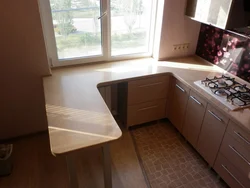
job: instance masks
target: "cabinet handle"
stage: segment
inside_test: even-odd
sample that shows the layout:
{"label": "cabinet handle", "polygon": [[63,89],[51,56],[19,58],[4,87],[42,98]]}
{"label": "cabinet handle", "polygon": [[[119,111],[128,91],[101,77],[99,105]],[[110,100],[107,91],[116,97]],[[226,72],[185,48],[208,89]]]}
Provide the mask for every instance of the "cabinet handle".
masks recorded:
{"label": "cabinet handle", "polygon": [[198,101],[195,97],[191,96],[189,97],[194,100],[197,104],[202,105],[202,103]]}
{"label": "cabinet handle", "polygon": [[229,145],[230,148],[241,158],[250,166],[250,162],[236,150],[233,146]]}
{"label": "cabinet handle", "polygon": [[221,166],[225,169],[230,176],[239,184],[241,185],[241,187],[245,188],[239,180],[227,169],[227,167],[222,164]]}
{"label": "cabinet handle", "polygon": [[209,110],[207,111],[214,117],[221,122],[223,122],[221,118],[220,118],[213,112]]}
{"label": "cabinet handle", "polygon": [[164,82],[156,82],[158,83],[147,84],[138,86],[141,87],[147,87],[161,84]]}
{"label": "cabinet handle", "polygon": [[139,109],[138,111],[142,111],[154,108],[158,107],[157,106],[156,104],[155,106],[147,107]]}
{"label": "cabinet handle", "polygon": [[182,92],[186,92],[185,91],[182,87],[177,84],[176,85],[177,89],[178,87]]}
{"label": "cabinet handle", "polygon": [[235,131],[233,132],[245,142],[249,145],[250,145],[250,142],[239,133]]}

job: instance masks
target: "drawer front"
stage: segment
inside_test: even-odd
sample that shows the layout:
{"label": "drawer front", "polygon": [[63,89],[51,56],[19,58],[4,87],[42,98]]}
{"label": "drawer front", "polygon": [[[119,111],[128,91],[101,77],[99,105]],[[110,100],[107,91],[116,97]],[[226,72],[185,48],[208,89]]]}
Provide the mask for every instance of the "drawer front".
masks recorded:
{"label": "drawer front", "polygon": [[166,103],[166,99],[161,99],[163,100],[158,100],[131,106],[128,107],[127,126],[130,126],[139,124],[143,123],[160,119],[165,117]]}
{"label": "drawer front", "polygon": [[[233,165],[243,173],[245,177],[248,177],[250,174],[250,151],[244,148],[237,140],[233,138],[230,134],[226,133],[224,137],[222,145],[220,151]],[[250,182],[250,179],[249,180]]]}
{"label": "drawer front", "polygon": [[235,122],[230,121],[227,129],[227,132],[235,138],[238,142],[242,144],[244,148],[248,149],[250,152],[250,132],[245,130],[244,130],[234,123]]}
{"label": "drawer front", "polygon": [[169,80],[169,76],[167,75],[163,76],[157,76],[149,78],[146,78],[129,82],[128,85],[128,105],[132,105],[141,103],[151,101],[158,99],[162,99],[167,97],[168,86]]}
{"label": "drawer front", "polygon": [[214,168],[215,170],[228,185],[233,188],[246,188],[250,187],[250,183],[249,179],[242,175],[241,172],[238,171],[230,161],[221,154],[219,154],[216,160]]}

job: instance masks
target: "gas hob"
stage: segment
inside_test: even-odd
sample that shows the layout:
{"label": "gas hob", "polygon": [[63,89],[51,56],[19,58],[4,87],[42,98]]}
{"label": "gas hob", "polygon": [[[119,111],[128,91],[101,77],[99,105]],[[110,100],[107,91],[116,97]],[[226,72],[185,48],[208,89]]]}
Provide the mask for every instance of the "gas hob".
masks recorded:
{"label": "gas hob", "polygon": [[194,82],[195,84],[201,88],[221,102],[229,108],[229,109],[234,110],[238,110],[244,108],[250,107],[250,88],[245,85],[235,81],[235,79],[228,76],[223,75],[221,76],[215,76],[212,78],[207,78],[204,80],[202,80]]}

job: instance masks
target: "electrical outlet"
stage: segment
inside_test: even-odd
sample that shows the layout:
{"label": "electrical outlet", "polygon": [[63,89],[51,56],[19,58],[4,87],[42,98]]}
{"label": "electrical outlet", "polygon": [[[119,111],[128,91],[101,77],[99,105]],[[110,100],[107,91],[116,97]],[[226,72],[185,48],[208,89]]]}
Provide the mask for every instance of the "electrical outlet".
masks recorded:
{"label": "electrical outlet", "polygon": [[182,44],[177,44],[173,45],[173,50],[176,51],[182,51],[190,49],[189,48],[190,43],[184,43]]}

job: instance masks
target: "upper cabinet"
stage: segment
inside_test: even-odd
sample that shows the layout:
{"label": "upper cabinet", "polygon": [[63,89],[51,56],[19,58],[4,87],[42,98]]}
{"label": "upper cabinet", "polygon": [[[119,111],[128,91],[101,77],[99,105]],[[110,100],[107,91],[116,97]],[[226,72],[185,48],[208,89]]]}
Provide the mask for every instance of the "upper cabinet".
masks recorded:
{"label": "upper cabinet", "polygon": [[236,28],[247,27],[250,23],[250,7],[249,0],[187,0],[186,15],[190,17],[190,18],[203,23],[210,24],[223,29],[232,29]]}

